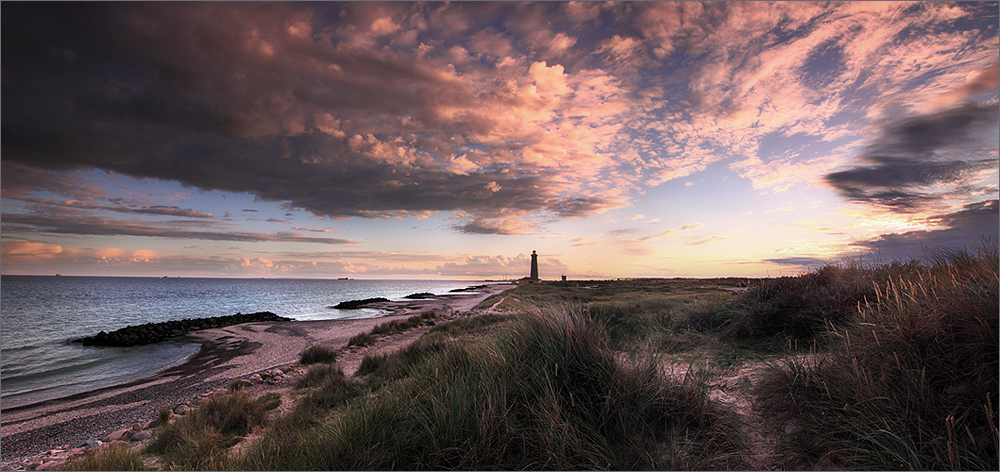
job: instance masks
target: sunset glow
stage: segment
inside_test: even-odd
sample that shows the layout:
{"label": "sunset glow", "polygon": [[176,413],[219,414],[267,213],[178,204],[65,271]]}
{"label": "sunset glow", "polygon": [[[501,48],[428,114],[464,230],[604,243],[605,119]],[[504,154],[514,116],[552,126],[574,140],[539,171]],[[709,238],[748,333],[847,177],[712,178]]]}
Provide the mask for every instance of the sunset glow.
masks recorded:
{"label": "sunset glow", "polygon": [[4,3],[2,7],[2,274],[351,278],[519,278],[527,275],[531,250],[538,251],[541,278],[773,276],[799,273],[846,258],[909,259],[940,248],[970,248],[999,233],[998,2],[912,2],[780,3],[732,2],[206,3]]}

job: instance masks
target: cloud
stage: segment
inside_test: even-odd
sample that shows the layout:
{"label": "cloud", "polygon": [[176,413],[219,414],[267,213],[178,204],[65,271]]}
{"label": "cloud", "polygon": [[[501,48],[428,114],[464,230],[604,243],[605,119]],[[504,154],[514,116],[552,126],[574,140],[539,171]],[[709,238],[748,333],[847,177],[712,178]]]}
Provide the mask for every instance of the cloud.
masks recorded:
{"label": "cloud", "polygon": [[12,199],[30,203],[75,209],[88,210],[106,210],[121,213],[132,214],[166,216],[208,219],[216,219],[214,214],[195,210],[182,208],[171,205],[142,205],[134,207],[101,205],[75,200],[42,199],[25,197],[17,197]]}
{"label": "cloud", "polygon": [[1000,203],[995,199],[963,205],[961,210],[949,213],[938,214],[928,218],[930,223],[943,227],[942,229],[912,231],[896,234],[885,234],[873,239],[853,242],[855,246],[865,248],[872,251],[885,260],[906,260],[935,251],[949,249],[973,249],[982,243],[985,237],[997,242],[1000,225]]}
{"label": "cloud", "polygon": [[763,262],[768,262],[781,265],[806,267],[811,268],[818,268],[829,264],[829,261],[823,259],[803,256],[799,256],[795,257],[775,258],[768,259],[764,259]]}
{"label": "cloud", "polygon": [[[70,4],[56,11],[30,2],[5,6],[3,196],[43,187],[56,192],[71,182],[72,171],[97,169],[134,177],[168,180],[199,189],[249,194],[264,201],[285,203],[323,217],[389,218],[446,212],[464,218],[454,230],[480,234],[524,234],[557,219],[585,217],[628,205],[648,187],[693,174],[721,161],[760,188],[783,190],[833,172],[844,149],[857,135],[856,120],[880,118],[893,103],[915,104],[955,89],[954,101],[979,96],[990,86],[996,55],[995,7],[990,4],[842,4],[734,2],[516,3],[333,3],[163,4],[154,3]],[[863,177],[847,174],[837,183],[860,198],[904,204],[909,193],[914,205],[925,205],[913,188],[874,188]],[[761,143],[800,135],[825,144],[770,156]],[[26,185],[7,177],[8,164],[25,169]],[[932,173],[966,172],[960,168],[929,168]]]}
{"label": "cloud", "polygon": [[[320,216],[382,218],[433,212],[465,212],[470,230],[494,212],[513,207],[527,218],[544,214],[562,218],[585,216],[625,205],[624,198],[595,198],[582,191],[614,164],[598,147],[602,138],[615,130],[616,88],[595,69],[568,71],[563,64],[527,60],[525,53],[503,47],[486,51],[482,41],[498,39],[494,28],[492,38],[457,36],[464,43],[443,45],[457,32],[490,19],[479,15],[499,6],[417,5],[411,14],[401,15],[388,5],[314,4],[183,5],[173,9],[156,4],[124,4],[112,7],[73,6],[56,16],[28,5],[10,10],[7,31],[19,46],[4,57],[7,71],[21,71],[5,81],[5,91],[18,99],[4,100],[4,160],[44,170],[103,169],[135,177],[171,180],[200,189],[250,193],[263,200],[286,202]],[[454,51],[509,54],[515,66],[509,71],[455,56]],[[549,58],[567,51],[576,39],[558,32],[536,37]],[[420,58],[402,36],[418,30],[426,47]],[[563,110],[589,109],[596,98],[611,106],[594,108],[592,116],[564,117]],[[76,61],[50,55],[49,50],[70,50]],[[614,193],[617,181],[596,185]],[[477,192],[492,181],[494,195]]]}
{"label": "cloud", "polygon": [[996,148],[998,112],[997,103],[970,103],[938,112],[910,117],[883,125],[878,134],[857,159],[863,164],[850,169],[826,174],[825,181],[851,201],[871,204],[901,213],[920,211],[943,201],[951,196],[951,192],[970,185],[981,171],[997,167],[998,160],[990,150]]}
{"label": "cloud", "polygon": [[38,233],[110,236],[132,236],[208,240],[216,241],[312,243],[333,245],[354,244],[355,241],[344,239],[311,237],[291,232],[279,232],[274,234],[242,232],[198,231],[174,228],[169,225],[153,225],[104,217],[74,217],[70,215],[49,216],[45,215],[11,214],[5,213],[2,216],[6,231],[17,233],[22,232]]}

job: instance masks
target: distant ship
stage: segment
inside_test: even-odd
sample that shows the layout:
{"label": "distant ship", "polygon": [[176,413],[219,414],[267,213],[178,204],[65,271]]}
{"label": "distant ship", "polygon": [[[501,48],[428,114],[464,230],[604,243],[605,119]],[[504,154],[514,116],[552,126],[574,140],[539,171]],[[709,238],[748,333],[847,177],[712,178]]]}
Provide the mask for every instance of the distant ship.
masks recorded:
{"label": "distant ship", "polygon": [[346,277],[341,277],[336,280],[351,280],[350,278]]}

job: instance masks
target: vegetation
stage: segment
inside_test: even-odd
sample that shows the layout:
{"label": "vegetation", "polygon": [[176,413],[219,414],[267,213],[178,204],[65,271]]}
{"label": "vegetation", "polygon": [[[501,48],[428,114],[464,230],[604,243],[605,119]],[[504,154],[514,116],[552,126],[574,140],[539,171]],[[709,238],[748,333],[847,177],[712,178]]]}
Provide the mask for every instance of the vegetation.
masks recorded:
{"label": "vegetation", "polygon": [[[826,469],[998,469],[997,391],[1000,367],[997,245],[987,243],[974,252],[945,252],[921,261],[868,265],[849,261],[796,277],[769,279],[653,279],[524,285],[484,301],[479,308],[496,307],[507,311],[437,323],[427,334],[392,354],[367,355],[351,378],[332,362],[314,364],[298,384],[292,411],[268,422],[265,413],[275,402],[250,399],[242,390],[209,401],[163,429],[149,450],[172,467],[263,470],[352,469],[738,469],[761,468]],[[436,321],[431,313],[379,325],[365,336],[394,333]],[[237,452],[228,449],[250,431],[267,424],[257,439]],[[747,408],[734,406],[733,394],[747,400]]]}
{"label": "vegetation", "polygon": [[323,346],[314,345],[305,350],[300,357],[300,362],[307,365],[317,363],[332,363],[336,361],[337,355],[334,351]]}
{"label": "vegetation", "polygon": [[436,316],[435,312],[429,311],[422,314],[412,316],[405,320],[395,320],[377,325],[371,331],[371,335],[388,335],[401,333],[413,328],[428,324],[434,324],[433,320]]}
{"label": "vegetation", "polygon": [[275,394],[266,394],[254,399],[242,391],[238,391],[224,395],[210,396],[187,414],[168,424],[159,427],[156,438],[146,450],[160,455],[170,467],[189,470],[202,469],[216,469],[230,447],[237,443],[243,437],[250,433],[252,429],[263,425],[266,418],[266,412],[278,407],[280,403],[280,397]]}
{"label": "vegetation", "polygon": [[871,283],[871,295],[865,293],[849,322],[828,325],[826,333],[830,347],[820,362],[810,366],[797,363],[774,369],[760,388],[761,410],[797,425],[797,432],[783,439],[779,447],[794,459],[792,467],[867,469],[899,468],[921,470],[995,470],[998,464],[997,397],[1000,366],[998,347],[998,257],[996,246],[980,248],[975,256],[962,252],[942,253],[926,264],[891,265],[865,270],[853,266],[844,271],[844,278],[859,278],[866,272]]}
{"label": "vegetation", "polygon": [[357,346],[362,347],[369,346],[375,344],[376,340],[374,336],[369,333],[361,333],[351,337],[348,342],[347,346]]}
{"label": "vegetation", "polygon": [[81,457],[61,464],[56,470],[78,471],[89,471],[100,470],[105,471],[150,470],[144,465],[141,453],[123,442],[96,447]]}

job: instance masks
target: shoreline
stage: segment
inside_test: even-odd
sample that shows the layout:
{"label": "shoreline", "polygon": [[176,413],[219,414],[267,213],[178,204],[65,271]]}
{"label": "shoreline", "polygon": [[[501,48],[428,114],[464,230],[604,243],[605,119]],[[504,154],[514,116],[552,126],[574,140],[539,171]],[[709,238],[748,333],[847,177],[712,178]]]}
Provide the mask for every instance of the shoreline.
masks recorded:
{"label": "shoreline", "polygon": [[371,318],[307,321],[248,323],[193,332],[176,339],[202,344],[201,348],[184,362],[165,369],[151,376],[118,385],[21,406],[0,410],[0,446],[3,458],[0,466],[4,470],[18,470],[52,450],[80,445],[119,430],[152,420],[161,406],[170,407],[193,400],[206,393],[226,388],[230,381],[289,364],[297,364],[300,353],[311,345],[320,345],[336,350],[343,349],[352,336],[372,329],[375,325],[429,311],[445,316],[469,311],[484,299],[516,286],[511,284],[491,284],[481,291],[449,294],[430,299],[383,302],[366,307],[387,310],[389,315]]}

